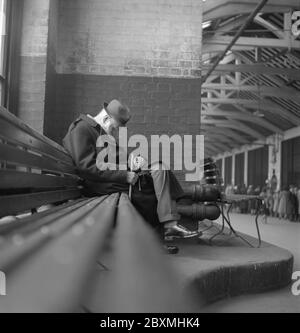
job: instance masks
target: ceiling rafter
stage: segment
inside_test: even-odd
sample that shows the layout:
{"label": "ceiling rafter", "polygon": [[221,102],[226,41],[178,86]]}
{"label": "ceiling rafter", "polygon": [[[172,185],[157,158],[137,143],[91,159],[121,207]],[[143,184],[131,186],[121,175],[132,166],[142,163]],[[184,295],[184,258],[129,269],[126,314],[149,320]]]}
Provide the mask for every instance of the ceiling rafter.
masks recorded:
{"label": "ceiling rafter", "polygon": [[201,129],[205,131],[208,135],[216,133],[220,133],[221,135],[226,136],[232,138],[238,142],[244,144],[250,143],[251,141],[247,136],[246,138],[246,133],[240,133],[240,130],[239,133],[236,129],[232,128],[223,128],[217,127],[212,124],[209,124],[201,123]]}
{"label": "ceiling rafter", "polygon": [[[260,75],[260,74],[265,75],[282,75],[287,76],[292,79],[300,80],[300,70],[298,69],[280,67],[282,68],[268,66],[261,64],[242,64],[238,65],[234,64],[219,64],[214,71],[214,74],[219,73],[230,73],[234,72],[247,73],[254,73]],[[205,64],[202,66],[202,70],[204,73],[209,70],[210,66]]]}
{"label": "ceiling rafter", "polygon": [[264,110],[276,113],[281,116],[295,125],[300,125],[300,118],[295,115],[271,100],[266,100],[266,97],[262,100],[256,100],[237,98],[202,98],[202,103],[223,104],[229,104],[246,106],[248,108],[256,110]]}
{"label": "ceiling rafter", "polygon": [[[256,140],[259,133],[263,139],[267,132],[278,133],[285,129],[300,125],[300,51],[300,40],[291,35],[291,13],[293,9],[299,9],[299,0],[269,0],[261,12],[254,19],[255,24],[244,33],[208,79],[202,86],[202,122],[201,127],[209,141],[220,140],[232,147],[236,141],[238,145],[250,143]],[[203,37],[203,56],[206,60],[202,67],[203,75],[210,69],[212,64],[219,54],[224,53],[225,48],[232,39],[232,35],[242,24],[258,3],[258,0],[231,1],[218,0],[204,2],[204,21],[211,19],[211,25],[205,29]],[[262,114],[266,111],[266,118],[258,117],[254,111],[260,110]],[[259,126],[256,132],[251,123]],[[273,114],[276,115],[273,120],[269,116]],[[267,130],[264,135],[260,134],[263,130]],[[232,150],[228,146],[227,151]]]}
{"label": "ceiling rafter", "polygon": [[205,145],[207,144],[211,144],[215,147],[219,149],[220,151],[224,151],[225,149],[225,151],[231,148],[228,144],[218,141],[214,140],[212,141],[208,139],[209,140],[205,140]]}
{"label": "ceiling rafter", "polygon": [[255,139],[260,138],[264,138],[263,134],[262,134],[256,130],[255,130],[250,127],[239,121],[233,120],[215,120],[201,119],[201,123],[204,124],[212,124],[218,127],[226,127],[238,130],[244,132]]}
{"label": "ceiling rafter", "polygon": [[253,85],[241,85],[229,84],[209,83],[205,83],[202,87],[202,91],[206,91],[225,90],[225,91],[232,90],[239,92],[240,91],[248,91],[260,94],[263,96],[273,96],[292,100],[296,101],[300,103],[300,96],[296,95],[299,93],[296,89],[286,86],[275,87],[277,86],[257,85],[259,84]]}
{"label": "ceiling rafter", "polygon": [[[214,142],[215,141],[220,141],[225,143],[229,145],[232,149],[237,147],[240,146],[241,143],[240,142],[235,140],[231,137],[226,135],[223,134],[225,133],[217,133],[218,132],[211,134],[211,133],[206,137],[208,137],[210,141]],[[242,142],[246,144],[249,142],[245,140]],[[206,132],[204,130],[204,136]]]}
{"label": "ceiling rafter", "polygon": [[[235,0],[215,0],[213,1],[208,1],[204,2],[203,12],[204,16],[204,21],[208,21],[231,16],[244,14],[251,13],[257,4],[257,0],[247,0],[243,1],[239,0],[233,1]],[[284,13],[288,12],[292,8],[299,8],[299,0],[270,0],[267,4],[262,10],[263,13]]]}
{"label": "ceiling rafter", "polygon": [[262,127],[270,131],[271,132],[276,132],[282,134],[284,134],[283,133],[282,129],[277,126],[272,124],[266,120],[257,116],[247,115],[243,113],[237,112],[228,111],[220,110],[216,110],[212,111],[202,111],[201,114],[203,116],[209,116],[213,117],[218,116],[222,116],[226,117],[230,122],[230,119],[236,119],[257,124]]}
{"label": "ceiling rafter", "polygon": [[210,142],[206,143],[204,146],[206,150],[207,148],[211,151],[212,151],[217,154],[221,152],[224,149],[219,149],[221,148],[214,145],[216,144]]}

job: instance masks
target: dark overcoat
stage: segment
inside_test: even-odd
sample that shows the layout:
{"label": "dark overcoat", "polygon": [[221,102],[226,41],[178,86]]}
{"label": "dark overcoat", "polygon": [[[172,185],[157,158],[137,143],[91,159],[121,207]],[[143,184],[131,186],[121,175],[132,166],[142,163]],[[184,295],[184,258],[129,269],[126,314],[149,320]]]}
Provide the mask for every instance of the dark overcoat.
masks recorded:
{"label": "dark overcoat", "polygon": [[[119,170],[104,170],[100,171],[97,167],[96,163],[98,151],[96,144],[97,140],[100,135],[106,134],[99,124],[89,117],[85,115],[80,115],[70,126],[66,135],[63,140],[63,144],[65,148],[70,154],[76,167],[77,172],[82,180],[83,192],[84,196],[93,196],[110,194],[120,192],[129,193],[129,186],[127,182],[127,171]],[[133,188],[132,195],[132,201],[134,205],[143,217],[153,226],[157,226],[159,222],[157,215],[157,201],[153,185],[153,181],[151,176],[146,174],[140,177],[140,185],[136,184]]]}

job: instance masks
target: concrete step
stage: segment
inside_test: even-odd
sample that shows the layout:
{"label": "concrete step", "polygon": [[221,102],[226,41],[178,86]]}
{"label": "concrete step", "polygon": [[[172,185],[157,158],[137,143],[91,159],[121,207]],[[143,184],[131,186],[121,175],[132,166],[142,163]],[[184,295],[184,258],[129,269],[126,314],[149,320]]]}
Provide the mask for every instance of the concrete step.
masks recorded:
{"label": "concrete step", "polygon": [[[170,243],[178,245],[180,249],[179,253],[175,255],[169,255],[164,252],[158,254],[156,249],[149,245],[147,239],[151,235],[145,234],[136,241],[145,247],[137,251],[132,251],[127,259],[123,263],[122,284],[126,286],[125,291],[133,286],[134,291],[131,295],[131,301],[141,301],[141,295],[149,295],[142,298],[142,307],[138,310],[148,309],[150,304],[171,285],[176,285],[172,290],[172,296],[183,295],[182,300],[187,303],[184,307],[190,308],[187,312],[198,312],[205,311],[204,306],[220,299],[244,294],[262,292],[283,287],[290,283],[293,265],[293,257],[291,252],[263,242],[261,248],[251,248],[242,241],[229,235],[229,230],[225,229],[224,234],[214,239],[212,247],[208,244],[209,239],[217,230],[218,225],[213,223],[214,227],[204,232],[202,237],[197,239],[182,240]],[[130,308],[126,306],[121,306],[123,299],[122,295],[115,290],[120,289],[120,281],[113,283],[114,277],[119,276],[120,271],[116,272],[116,260],[120,254],[115,251],[119,250],[108,240],[107,247],[100,257],[91,282],[88,287],[87,296],[82,305],[86,312],[100,312],[107,311],[108,304],[112,300],[121,308],[122,312],[130,312]],[[159,265],[162,261],[167,275],[165,280],[159,275]],[[146,267],[151,267],[148,255],[156,262],[155,268],[147,271],[147,276],[143,273]],[[256,240],[249,236],[243,235],[247,240],[255,244]],[[165,311],[172,312],[173,307],[171,306]],[[110,311],[114,312],[115,307],[109,307]],[[203,230],[206,224],[211,222],[203,222]],[[127,266],[132,268],[126,270]]]}
{"label": "concrete step", "polygon": [[[204,233],[202,237],[198,240],[182,240],[174,243],[180,247],[180,252],[176,255],[169,258],[180,272],[182,283],[189,288],[196,288],[201,304],[206,304],[224,298],[245,294],[263,292],[287,286],[291,281],[291,277],[293,269],[293,255],[288,251],[268,243],[263,242],[261,248],[251,248],[240,239],[229,235],[229,230],[225,228],[224,234],[214,239],[212,247],[208,242],[209,238],[218,231],[216,223],[215,226]],[[257,240],[247,235],[242,234],[246,239],[256,245]]]}

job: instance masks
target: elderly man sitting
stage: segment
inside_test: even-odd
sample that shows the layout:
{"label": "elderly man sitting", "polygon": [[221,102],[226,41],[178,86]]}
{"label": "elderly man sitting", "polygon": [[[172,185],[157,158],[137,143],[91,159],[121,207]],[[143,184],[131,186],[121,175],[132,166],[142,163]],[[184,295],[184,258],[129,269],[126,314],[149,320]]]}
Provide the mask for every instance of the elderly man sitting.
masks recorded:
{"label": "elderly man sitting", "polygon": [[[198,232],[193,232],[178,224],[180,217],[176,208],[176,200],[183,196],[183,190],[175,177],[171,171],[160,168],[151,168],[147,171],[139,174],[130,170],[101,170],[97,165],[97,155],[99,151],[96,144],[99,136],[108,135],[115,137],[119,127],[126,125],[130,118],[130,114],[129,109],[116,100],[112,100],[109,104],[105,103],[103,109],[94,117],[87,115],[82,115],[71,124],[67,133],[63,141],[63,145],[71,155],[76,166],[79,174],[84,181],[84,194],[90,196],[110,194],[118,192],[123,192],[128,193],[130,185],[132,189],[131,199],[133,204],[139,212],[153,227],[157,228],[164,227],[164,236],[170,238],[189,238],[198,236]],[[172,253],[177,252],[176,247],[167,246],[168,253]],[[116,163],[119,163],[117,155]]]}

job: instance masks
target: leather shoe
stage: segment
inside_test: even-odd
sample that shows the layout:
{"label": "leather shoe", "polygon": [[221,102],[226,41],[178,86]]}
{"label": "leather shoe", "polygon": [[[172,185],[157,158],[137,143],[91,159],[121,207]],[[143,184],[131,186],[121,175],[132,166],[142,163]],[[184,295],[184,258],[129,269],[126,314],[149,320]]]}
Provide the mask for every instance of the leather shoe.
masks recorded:
{"label": "leather shoe", "polygon": [[184,227],[178,224],[173,226],[172,226],[165,229],[165,239],[167,240],[171,240],[175,238],[191,238],[200,236],[199,232],[197,231],[191,231]]}

